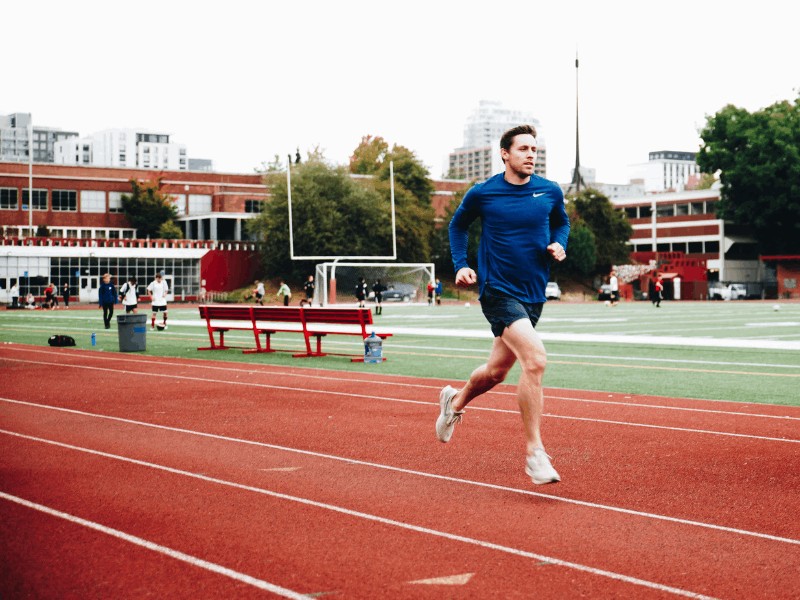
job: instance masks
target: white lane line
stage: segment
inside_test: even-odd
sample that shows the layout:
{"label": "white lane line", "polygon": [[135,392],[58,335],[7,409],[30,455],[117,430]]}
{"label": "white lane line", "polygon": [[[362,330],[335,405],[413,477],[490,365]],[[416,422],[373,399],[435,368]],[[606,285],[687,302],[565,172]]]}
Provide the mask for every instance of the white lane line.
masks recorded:
{"label": "white lane line", "polygon": [[62,408],[0,397],[0,401],[41,409],[112,421],[239,444],[252,446],[373,468],[433,479],[530,496],[596,509],[611,511],[643,518],[658,520],[769,540],[779,542],[800,545],[800,540],[685,519],[634,510],[522,489],[415,470],[312,451],[221,435],[139,421],[118,417],[103,415],[72,409]]}
{"label": "white lane line", "polygon": [[0,498],[20,505],[108,535],[166,556],[215,573],[272,593],[282,597],[300,600],[307,600],[311,597],[228,568],[173,549],[116,529],[91,521],[0,491]]}
{"label": "white lane line", "polygon": [[[556,396],[548,393],[544,397],[555,399],[589,403],[604,403],[619,406],[706,413],[725,415],[800,421],[800,417],[731,411],[638,403],[634,402],[612,401],[574,397]],[[256,364],[241,368],[224,366],[204,365],[172,361],[168,364],[173,366],[193,369],[210,370],[217,370],[229,373],[260,374],[274,376],[281,376],[331,381],[332,375],[316,375],[309,373],[290,372],[273,370],[267,365]],[[442,385],[420,384],[382,379],[367,379],[359,377],[355,379],[358,383],[368,383],[380,385],[434,390],[438,393]],[[93,360],[111,361],[152,366],[155,362],[128,357],[120,357],[109,355],[88,356]],[[13,350],[63,357],[62,353],[44,351],[25,348],[13,348]],[[516,392],[507,392],[492,390],[489,394],[495,394],[516,397]],[[730,402],[715,400],[697,400],[701,402]],[[352,372],[348,376],[360,376],[365,374]],[[316,371],[325,369],[303,368],[309,371]],[[72,356],[88,357],[84,354],[76,354]],[[391,377],[409,377],[395,374]],[[9,358],[6,360],[23,360]]]}
{"label": "white lane line", "polygon": [[594,567],[589,566],[465,536],[450,533],[408,523],[305,498],[238,483],[136,459],[13,432],[0,430],[3,434],[120,461],[237,489],[253,492],[280,499],[386,525],[476,546],[486,549],[499,551],[508,554],[545,562],[570,569],[680,596],[701,599],[710,599],[710,597],[682,589]]}
{"label": "white lane line", "polygon": [[[61,363],[54,363],[12,358],[5,358],[7,361],[25,363],[66,367],[107,372],[117,374],[140,375],[201,382],[243,386],[277,390],[301,392],[311,394],[341,396],[349,398],[355,398],[427,406],[435,404],[431,402],[363,394],[287,386],[250,382],[213,379],[211,378],[144,371],[134,371],[84,365]],[[800,443],[800,439],[782,438],[725,432],[660,425],[646,424],[623,421],[598,419],[543,413],[543,416],[569,420],[583,421],[632,427],[642,427],[656,429],[741,438],[745,438],[786,443]],[[487,407],[471,407],[470,410],[511,414],[517,414],[516,410],[503,409]]]}

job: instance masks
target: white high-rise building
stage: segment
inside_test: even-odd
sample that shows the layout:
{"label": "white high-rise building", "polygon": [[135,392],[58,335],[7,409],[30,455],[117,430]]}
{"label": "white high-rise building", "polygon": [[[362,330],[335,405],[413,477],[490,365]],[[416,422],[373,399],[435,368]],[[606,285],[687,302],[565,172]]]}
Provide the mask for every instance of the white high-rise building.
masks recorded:
{"label": "white high-rise building", "polygon": [[691,176],[699,175],[700,171],[696,162],[696,154],[692,152],[672,151],[665,150],[650,152],[648,162],[632,166],[633,175],[631,180],[642,180],[644,184],[645,193],[676,192],[683,192]]}
{"label": "white high-rise building", "polygon": [[138,131],[130,129],[112,129],[99,132],[85,138],[64,140],[55,144],[55,160],[56,164],[105,166],[168,170],[188,170],[188,162],[185,145],[169,142],[169,135],[165,134]]}
{"label": "white high-rise building", "polygon": [[[28,129],[32,122],[31,113],[14,113],[7,115],[0,115],[0,160],[6,161],[25,162],[29,161],[30,134]],[[33,123],[33,162],[54,162],[54,145],[57,141],[78,136],[78,132],[72,132],[50,127],[44,127],[38,126]]]}
{"label": "white high-rise building", "polygon": [[546,177],[546,148],[539,121],[529,112],[504,107],[500,101],[481,100],[477,109],[470,115],[464,128],[464,142],[462,147],[455,150],[449,155],[449,177],[476,180],[483,180],[503,170],[503,166],[499,151],[499,141],[505,131],[518,125],[527,124],[534,126],[537,131],[538,152],[535,173],[541,177]]}

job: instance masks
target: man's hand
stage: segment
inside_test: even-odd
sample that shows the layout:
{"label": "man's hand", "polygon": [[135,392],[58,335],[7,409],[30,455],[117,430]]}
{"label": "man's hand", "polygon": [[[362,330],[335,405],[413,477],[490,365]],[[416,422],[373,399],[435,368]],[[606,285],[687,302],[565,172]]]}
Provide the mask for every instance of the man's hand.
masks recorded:
{"label": "man's hand", "polygon": [[555,242],[547,246],[547,250],[554,260],[561,262],[566,258],[566,254],[564,249],[559,243]]}
{"label": "man's hand", "polygon": [[455,282],[456,286],[461,287],[467,287],[477,282],[477,276],[474,270],[468,267],[464,267],[459,270],[456,275]]}

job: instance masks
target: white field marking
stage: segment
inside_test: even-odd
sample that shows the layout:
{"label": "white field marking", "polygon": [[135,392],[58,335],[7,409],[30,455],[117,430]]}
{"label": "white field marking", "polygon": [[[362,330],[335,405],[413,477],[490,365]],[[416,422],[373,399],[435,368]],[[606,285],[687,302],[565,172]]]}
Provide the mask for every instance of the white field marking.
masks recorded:
{"label": "white field marking", "polygon": [[[773,415],[757,413],[752,413],[695,408],[660,405],[651,405],[643,403],[609,401],[605,400],[581,398],[570,397],[548,394],[544,397],[551,399],[579,402],[591,404],[606,404],[624,407],[649,408],[653,408],[661,410],[670,410],[692,412],[707,413],[734,416],[741,416],[763,418],[782,420],[795,420],[800,421],[800,417],[795,417],[783,415]],[[493,392],[495,393],[516,396],[516,393],[506,392]]]}
{"label": "white field marking", "polygon": [[407,582],[411,584],[432,585],[465,585],[470,581],[474,574],[475,573],[465,573],[463,574],[439,577],[435,578],[411,581]]}
{"label": "white field marking", "polygon": [[[455,483],[546,499],[589,508],[610,511],[642,518],[657,520],[686,525],[796,545],[800,545],[800,540],[708,523],[618,507],[522,489],[415,470],[312,451],[221,435],[138,421],[124,418],[102,415],[71,409],[61,408],[5,398],[0,398],[1,401],[37,408],[72,414],[144,427],[216,440],[241,444],[340,462]],[[21,434],[0,430],[0,432],[25,437]]]}
{"label": "white field marking", "polygon": [[682,364],[691,364],[706,365],[744,367],[758,367],[800,369],[800,365],[745,362],[717,361],[703,360],[681,359],[672,359],[645,357],[617,356],[601,355],[593,355],[562,353],[547,352],[549,357],[586,358],[612,360],[621,360],[639,362],[660,362]]}
{"label": "white field marking", "polygon": [[298,593],[293,591],[199,558],[101,524],[91,521],[15,496],[0,491],[0,498],[23,506],[111,536],[166,556],[215,573],[275,594],[282,597],[303,600],[308,600],[310,596]]}
{"label": "white field marking", "polygon": [[[343,396],[349,398],[367,399],[425,406],[429,406],[436,403],[423,401],[390,397],[287,386],[251,382],[224,380],[193,376],[114,369],[110,368],[62,363],[54,363],[12,358],[4,358],[5,361],[32,364],[48,365],[132,375],[147,375],[151,377],[157,377],[231,385],[236,385],[260,388],[301,392],[323,395]],[[543,413],[543,416],[572,420],[636,427],[642,427],[684,432],[756,439],[764,441],[773,441],[789,443],[800,443],[800,439],[778,438],[763,436],[668,426],[589,418]],[[486,407],[472,407],[471,410],[512,414],[517,414],[516,410]]]}
{"label": "white field marking", "polygon": [[[800,350],[800,341],[785,341],[761,338],[725,338],[643,335],[574,333],[568,332],[563,333],[540,331],[539,335],[543,341],[556,341],[578,343],[595,343],[628,344],[691,347],[711,347],[782,350]],[[381,330],[394,335],[408,335],[481,339],[493,339],[493,334],[487,329],[448,329],[403,327],[392,326],[380,328]],[[206,327],[205,321],[170,319],[170,325]],[[16,329],[48,329],[45,327],[30,327],[22,325]]]}
{"label": "white field marking", "polygon": [[800,326],[800,322],[753,322],[749,323],[745,323],[745,327],[796,327]]}
{"label": "white field marking", "polygon": [[[3,434],[120,461],[237,489],[261,494],[275,498],[342,514],[352,517],[476,546],[484,549],[493,550],[520,557],[527,558],[586,573],[685,597],[712,600],[710,597],[682,589],[602,569],[560,559],[486,541],[420,526],[302,497],[282,493],[266,489],[238,483],[136,459],[22,434],[0,430]],[[297,596],[303,598],[307,596]]]}
{"label": "white field marking", "polygon": [[[622,402],[546,394],[544,398],[552,398],[590,404],[612,404],[618,406],[625,406],[718,414],[725,415],[771,419],[800,420],[800,417],[791,417],[787,415],[771,415],[760,413],[754,413],[673,406],[632,402]],[[227,373],[236,373],[274,375],[285,377],[297,377],[307,379],[320,379],[327,381],[331,380],[331,375],[314,375],[308,372],[316,369],[305,367],[297,367],[304,372],[295,372],[264,370],[257,368],[267,366],[253,364],[247,368],[227,367],[218,367],[214,365],[200,365],[189,363],[169,362],[176,367],[223,371]],[[441,384],[411,383],[381,379],[356,379],[357,383],[373,383],[379,385],[388,385],[397,387],[418,388],[429,390],[441,390]],[[148,365],[152,365],[153,361],[110,355],[90,356],[94,360],[114,361]],[[9,348],[13,350],[38,354],[63,356],[62,353],[31,348]],[[492,390],[490,394],[516,397],[517,393]],[[720,402],[731,403],[727,400],[698,400],[702,402]],[[765,365],[773,367],[792,366],[788,365]],[[396,378],[410,376],[404,375],[391,375]],[[574,356],[567,354],[563,354],[559,356]],[[28,361],[37,365],[37,361]],[[351,373],[351,375],[358,375],[361,373]],[[576,354],[579,358],[585,355]],[[21,360],[10,358],[6,360]],[[690,397],[683,400],[692,400]]]}

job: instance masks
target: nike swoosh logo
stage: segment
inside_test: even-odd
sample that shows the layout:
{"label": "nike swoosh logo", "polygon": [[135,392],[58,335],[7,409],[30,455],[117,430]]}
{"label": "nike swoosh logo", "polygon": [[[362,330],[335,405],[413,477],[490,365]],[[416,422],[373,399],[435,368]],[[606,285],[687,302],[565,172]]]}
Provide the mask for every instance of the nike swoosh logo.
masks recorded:
{"label": "nike swoosh logo", "polygon": [[539,193],[533,193],[532,196],[533,198],[537,198],[545,194],[545,192],[541,192]]}

